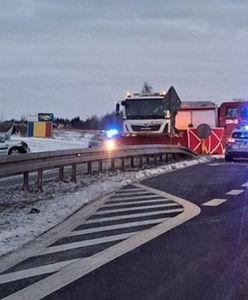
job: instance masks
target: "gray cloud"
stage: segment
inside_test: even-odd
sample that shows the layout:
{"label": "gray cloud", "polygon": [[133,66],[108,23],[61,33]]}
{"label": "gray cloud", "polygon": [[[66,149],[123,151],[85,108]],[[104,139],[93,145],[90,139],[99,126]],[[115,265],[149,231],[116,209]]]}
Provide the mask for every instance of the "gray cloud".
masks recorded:
{"label": "gray cloud", "polygon": [[247,61],[248,31],[246,18],[248,10],[247,1],[186,1],[158,0],[153,2],[146,0],[132,1],[48,0],[0,0],[0,103],[1,111],[7,117],[18,117],[24,113],[40,111],[52,111],[58,116],[78,116],[85,117],[95,113],[102,114],[113,109],[115,101],[123,97],[125,90],[139,90],[144,81],[149,81],[155,89],[168,88],[172,83],[184,100],[210,100],[219,101],[247,95]]}

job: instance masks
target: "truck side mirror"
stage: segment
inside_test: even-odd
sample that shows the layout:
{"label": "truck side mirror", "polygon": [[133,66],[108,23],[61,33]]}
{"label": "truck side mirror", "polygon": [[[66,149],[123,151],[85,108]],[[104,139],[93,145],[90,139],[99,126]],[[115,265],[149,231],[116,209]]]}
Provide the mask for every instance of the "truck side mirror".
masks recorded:
{"label": "truck side mirror", "polygon": [[119,114],[120,110],[120,104],[118,102],[116,105],[116,113]]}

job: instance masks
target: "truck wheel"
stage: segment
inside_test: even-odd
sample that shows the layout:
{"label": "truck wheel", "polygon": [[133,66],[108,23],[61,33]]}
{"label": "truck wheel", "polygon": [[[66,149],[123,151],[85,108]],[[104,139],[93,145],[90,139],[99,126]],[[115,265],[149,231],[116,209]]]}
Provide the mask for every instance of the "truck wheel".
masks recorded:
{"label": "truck wheel", "polygon": [[18,155],[22,153],[20,149],[18,147],[14,147],[9,150],[9,155]]}

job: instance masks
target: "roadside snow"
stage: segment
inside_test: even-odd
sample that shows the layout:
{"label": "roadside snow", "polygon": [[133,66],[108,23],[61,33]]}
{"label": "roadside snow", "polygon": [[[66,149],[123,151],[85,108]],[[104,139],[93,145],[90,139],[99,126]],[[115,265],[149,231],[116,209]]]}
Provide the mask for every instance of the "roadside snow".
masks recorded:
{"label": "roadside snow", "polygon": [[25,137],[13,136],[12,135],[11,140],[16,141],[21,141],[19,140],[25,141],[28,145],[32,153],[33,152],[49,151],[60,150],[72,149],[81,148],[87,148],[89,140],[92,135],[93,134],[89,134],[78,131],[61,131],[55,130],[54,133],[54,138],[43,138]]}
{"label": "roadside snow", "polygon": [[[34,193],[27,194],[17,187],[11,187],[0,191],[0,256],[14,250],[25,244],[65,219],[87,203],[108,193],[113,192],[130,183],[139,181],[146,178],[173,171],[179,169],[206,162],[212,159],[209,157],[201,157],[196,159],[174,163],[154,168],[124,172],[117,171],[94,176],[84,176],[82,179],[78,178],[78,183],[64,182],[47,182],[45,185],[45,191],[41,194]],[[29,213],[33,210],[37,209],[36,213]]]}

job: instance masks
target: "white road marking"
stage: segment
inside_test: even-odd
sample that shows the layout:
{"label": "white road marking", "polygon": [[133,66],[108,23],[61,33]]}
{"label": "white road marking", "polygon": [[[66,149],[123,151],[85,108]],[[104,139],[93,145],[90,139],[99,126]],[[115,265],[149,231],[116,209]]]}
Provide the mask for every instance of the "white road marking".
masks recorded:
{"label": "white road marking", "polygon": [[105,210],[101,210],[96,212],[95,215],[103,215],[113,213],[120,213],[124,212],[140,210],[145,209],[161,208],[168,207],[178,207],[180,206],[176,203],[166,203],[164,204],[150,205],[138,207],[125,208],[111,209]]}
{"label": "white road marking", "polygon": [[246,187],[247,189],[248,185],[248,182],[245,183],[240,186],[242,187]]}
{"label": "white road marking", "polygon": [[201,205],[205,206],[217,206],[221,204],[226,201],[228,200],[226,199],[222,199],[217,198],[213,199],[204,203],[204,204]]}
{"label": "white road marking", "polygon": [[124,197],[126,198],[122,197],[111,198],[110,203],[112,199],[114,201],[120,201],[131,200],[142,199],[140,200],[149,198],[160,197],[157,195],[146,195],[144,196],[140,195],[140,196]]}
{"label": "white road marking", "polygon": [[42,251],[40,250],[45,248],[53,243],[60,238],[65,236],[69,232],[81,224],[85,221],[92,215],[101,207],[103,206],[112,194],[100,198],[92,203],[90,203],[83,208],[78,211],[60,224],[56,226],[50,230],[46,233],[37,238],[32,242],[30,246],[24,247],[5,256],[0,258],[0,273],[1,273],[9,269],[13,266],[26,259],[29,257],[37,255]]}
{"label": "white road marking", "polygon": [[237,189],[233,189],[235,190],[232,190],[226,193],[226,195],[238,195],[242,193],[243,192],[245,191],[243,190]]}
{"label": "white road marking", "polygon": [[238,166],[247,166],[247,163],[244,163],[236,161],[235,163],[233,162],[227,162],[215,163],[211,163],[207,165],[209,166],[221,166],[225,165]]}
{"label": "white road marking", "polygon": [[149,212],[133,214],[118,216],[110,217],[95,219],[91,219],[85,222],[85,224],[89,224],[103,222],[107,221],[120,220],[128,219],[133,218],[137,218],[147,216],[152,216],[162,214],[166,214],[178,212],[182,212],[183,210],[183,208],[177,208],[179,209],[161,210],[154,212]]}
{"label": "white road marking", "polygon": [[60,270],[64,267],[78,260],[79,259],[71,259],[73,260],[69,260],[52,264],[41,266],[23,270],[0,275],[0,284],[4,284],[5,283],[14,281],[31,277],[46,274],[52,273]]}
{"label": "white road marking", "polygon": [[66,236],[75,236],[79,235],[88,234],[92,233],[105,231],[114,230],[132,227],[141,226],[147,225],[158,224],[165,221],[171,219],[169,218],[159,218],[161,219],[156,219],[140,221],[113,225],[90,228],[91,229],[76,230],[71,232]]}
{"label": "white road marking", "polygon": [[132,188],[128,189],[123,189],[116,192],[117,193],[122,193],[129,192],[127,193],[131,192],[135,192],[144,191],[143,189],[137,188]]}
{"label": "white road marking", "polygon": [[120,193],[118,192],[113,195],[112,198],[113,200],[113,197],[118,196],[122,197],[129,196],[134,194],[138,194],[143,195],[141,194],[146,194],[149,192],[141,190],[140,191],[130,192],[124,193]]}
{"label": "white road marking", "polygon": [[[166,193],[165,192],[157,191],[157,193],[178,203],[184,207],[184,212],[164,222],[147,230],[142,231],[126,240],[123,241],[88,258],[78,260],[77,262],[66,267],[60,271],[25,288],[1,300],[39,300],[51,294],[65,286],[88,274],[96,269],[137,248],[155,238],[165,233],[200,214],[200,208],[193,203]],[[139,184],[134,184],[138,187],[144,188],[145,187]],[[146,188],[155,192],[157,190],[151,188]]]}
{"label": "white road marking", "polygon": [[166,202],[171,201],[163,198],[158,198],[160,199],[143,200],[134,201],[126,202],[126,199],[124,202],[112,203],[111,202],[109,203],[104,205],[103,207],[107,207],[124,206],[136,204],[149,203],[154,203],[163,201]]}
{"label": "white road marking", "polygon": [[52,253],[64,251],[73,249],[78,248],[96,245],[104,243],[109,242],[126,239],[127,238],[137,233],[138,232],[131,232],[127,233],[105,237],[93,239],[82,241],[64,244],[56,246],[52,246],[47,248],[38,255],[44,255]]}

